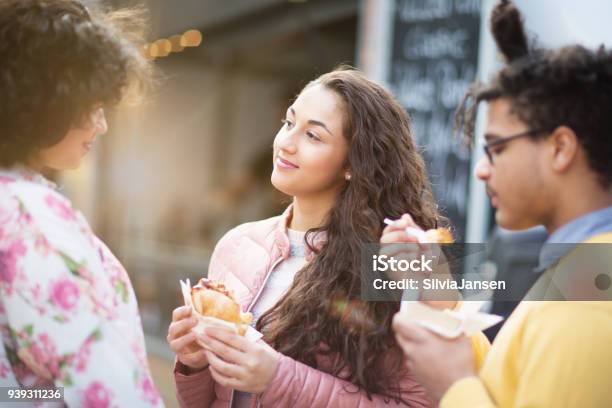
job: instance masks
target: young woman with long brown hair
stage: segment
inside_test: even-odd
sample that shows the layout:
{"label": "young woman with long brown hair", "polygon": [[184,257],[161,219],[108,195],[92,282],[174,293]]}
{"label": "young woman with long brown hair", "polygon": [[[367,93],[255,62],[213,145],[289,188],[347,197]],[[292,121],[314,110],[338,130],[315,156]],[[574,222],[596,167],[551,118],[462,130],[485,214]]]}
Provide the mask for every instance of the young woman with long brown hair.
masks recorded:
{"label": "young woman with long brown hair", "polygon": [[436,227],[440,219],[427,179],[424,162],[415,144],[406,112],[390,93],[355,70],[338,70],[323,75],[306,86],[289,108],[274,142],[272,182],[277,189],[293,197],[293,202],[281,216],[242,225],[227,233],[216,246],[209,268],[209,277],[222,281],[235,292],[238,301],[255,315],[256,328],[264,334],[264,341],[253,343],[239,336],[218,330],[211,330],[199,339],[210,347],[206,351],[196,345],[196,336],[189,330],[196,324],[187,307],[176,308],[167,339],[177,356],[175,375],[178,399],[183,406],[249,406],[255,394],[258,403],[264,406],[350,406],[387,405],[430,406],[430,401],[421,387],[403,367],[401,354],[390,330],[391,319],[399,307],[399,302],[360,302],[361,255],[364,244],[379,242],[385,217],[398,218],[407,212],[424,229]]}

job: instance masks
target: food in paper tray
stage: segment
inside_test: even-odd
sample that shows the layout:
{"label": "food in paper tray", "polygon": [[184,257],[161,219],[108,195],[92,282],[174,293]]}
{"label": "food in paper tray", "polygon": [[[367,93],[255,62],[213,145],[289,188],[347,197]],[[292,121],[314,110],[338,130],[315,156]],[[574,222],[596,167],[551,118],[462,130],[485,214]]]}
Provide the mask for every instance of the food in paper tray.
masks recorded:
{"label": "food in paper tray", "polygon": [[192,307],[195,315],[198,319],[198,323],[192,330],[201,335],[207,326],[222,326],[234,331],[240,335],[245,336],[250,340],[255,341],[262,337],[261,333],[249,326],[252,321],[253,317],[251,313],[242,313],[240,304],[235,299],[231,291],[228,290],[223,283],[205,278],[201,278],[197,285],[192,287],[189,280],[184,281],[180,281],[182,293],[184,298],[185,304]]}
{"label": "food in paper tray", "polygon": [[444,337],[450,338],[454,338],[462,334],[469,336],[474,335],[476,332],[484,330],[500,322],[503,318],[499,316],[479,311],[484,302],[480,301],[464,301],[459,310],[439,310],[431,307],[424,303],[416,301],[403,301],[401,308],[403,317]]}
{"label": "food in paper tray", "polygon": [[196,311],[202,315],[218,319],[237,324],[239,335],[244,335],[246,331],[246,327],[252,322],[252,313],[242,313],[240,306],[234,299],[233,295],[226,289],[223,283],[203,278],[191,290],[191,297]]}

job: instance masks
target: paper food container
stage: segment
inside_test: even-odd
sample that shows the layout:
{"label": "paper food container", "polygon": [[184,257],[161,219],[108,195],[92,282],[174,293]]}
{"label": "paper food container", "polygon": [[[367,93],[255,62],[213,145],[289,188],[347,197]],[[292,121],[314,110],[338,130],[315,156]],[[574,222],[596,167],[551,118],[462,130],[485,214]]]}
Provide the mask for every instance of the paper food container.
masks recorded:
{"label": "paper food container", "polygon": [[[190,330],[199,335],[203,335],[206,327],[218,327],[235,332],[237,334],[239,334],[239,327],[246,327],[246,331],[244,337],[249,340],[254,342],[263,337],[263,334],[259,332],[249,325],[241,325],[214,318],[201,315],[194,307],[191,296],[191,288],[192,288],[189,278],[185,281],[180,280],[181,291],[184,299],[185,305],[190,306],[193,312],[192,315],[198,319],[198,324]],[[197,338],[197,341],[202,347],[207,348],[207,346]]]}
{"label": "paper food container", "polygon": [[401,307],[403,317],[444,337],[451,338],[455,338],[462,334],[469,336],[474,335],[476,332],[484,330],[500,322],[503,317],[478,311],[483,302],[464,302],[462,306],[459,310],[438,310],[418,301],[403,301]]}

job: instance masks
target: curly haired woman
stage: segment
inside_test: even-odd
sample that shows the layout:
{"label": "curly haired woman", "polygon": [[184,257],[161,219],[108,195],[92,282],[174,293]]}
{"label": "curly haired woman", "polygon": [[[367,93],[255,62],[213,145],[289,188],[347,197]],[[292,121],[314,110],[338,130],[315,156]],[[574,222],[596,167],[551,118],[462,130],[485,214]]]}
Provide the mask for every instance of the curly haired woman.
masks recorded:
{"label": "curly haired woman", "polygon": [[[415,146],[406,112],[389,92],[354,70],[339,70],[323,75],[306,86],[289,108],[274,142],[272,183],[278,190],[293,197],[293,204],[280,216],[239,226],[226,234],[216,246],[209,268],[209,277],[222,281],[235,292],[238,300],[254,314],[257,329],[264,333],[264,342],[252,343],[239,336],[213,329],[200,339],[210,350],[206,351],[197,347],[192,329],[194,322],[187,307],[175,309],[167,340],[178,357],[175,373],[178,398],[183,406],[246,407],[255,401],[263,406],[287,407],[430,406],[430,401],[424,390],[404,368],[400,351],[391,332],[391,319],[399,307],[399,302],[361,302],[361,250],[365,244],[379,242],[385,217],[399,218],[403,213],[410,213],[419,225],[427,229],[436,226],[440,218],[430,192],[423,160]],[[489,344],[479,335],[474,342],[481,354]]]}
{"label": "curly haired woman", "polygon": [[65,405],[84,407],[138,407],[161,406],[162,402],[153,384],[147,363],[142,329],[135,296],[128,275],[106,246],[93,234],[87,222],[40,172],[46,170],[75,169],[90,150],[96,138],[108,130],[103,109],[119,102],[129,91],[147,83],[150,71],[138,48],[119,27],[128,22],[133,30],[142,20],[139,10],[124,10],[94,15],[75,0],[5,0],[0,3],[0,125],[0,368],[0,387],[63,387]]}

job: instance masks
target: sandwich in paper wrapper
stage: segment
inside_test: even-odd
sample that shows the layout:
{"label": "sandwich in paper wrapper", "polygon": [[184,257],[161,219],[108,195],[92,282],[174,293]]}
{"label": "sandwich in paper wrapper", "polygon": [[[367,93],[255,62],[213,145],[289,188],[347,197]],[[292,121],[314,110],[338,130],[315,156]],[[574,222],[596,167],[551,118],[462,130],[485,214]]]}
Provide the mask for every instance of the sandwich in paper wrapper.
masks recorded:
{"label": "sandwich in paper wrapper", "polygon": [[[204,334],[205,327],[222,327],[230,330],[246,338],[251,341],[258,341],[263,335],[259,332],[250,326],[252,319],[252,313],[242,313],[240,305],[236,302],[232,293],[225,287],[223,283],[203,278],[196,285],[192,287],[189,279],[180,282],[181,289],[185,304],[193,309],[193,314],[198,320],[198,324],[191,330],[197,334]],[[202,347],[207,347],[198,340],[197,340]]]}

